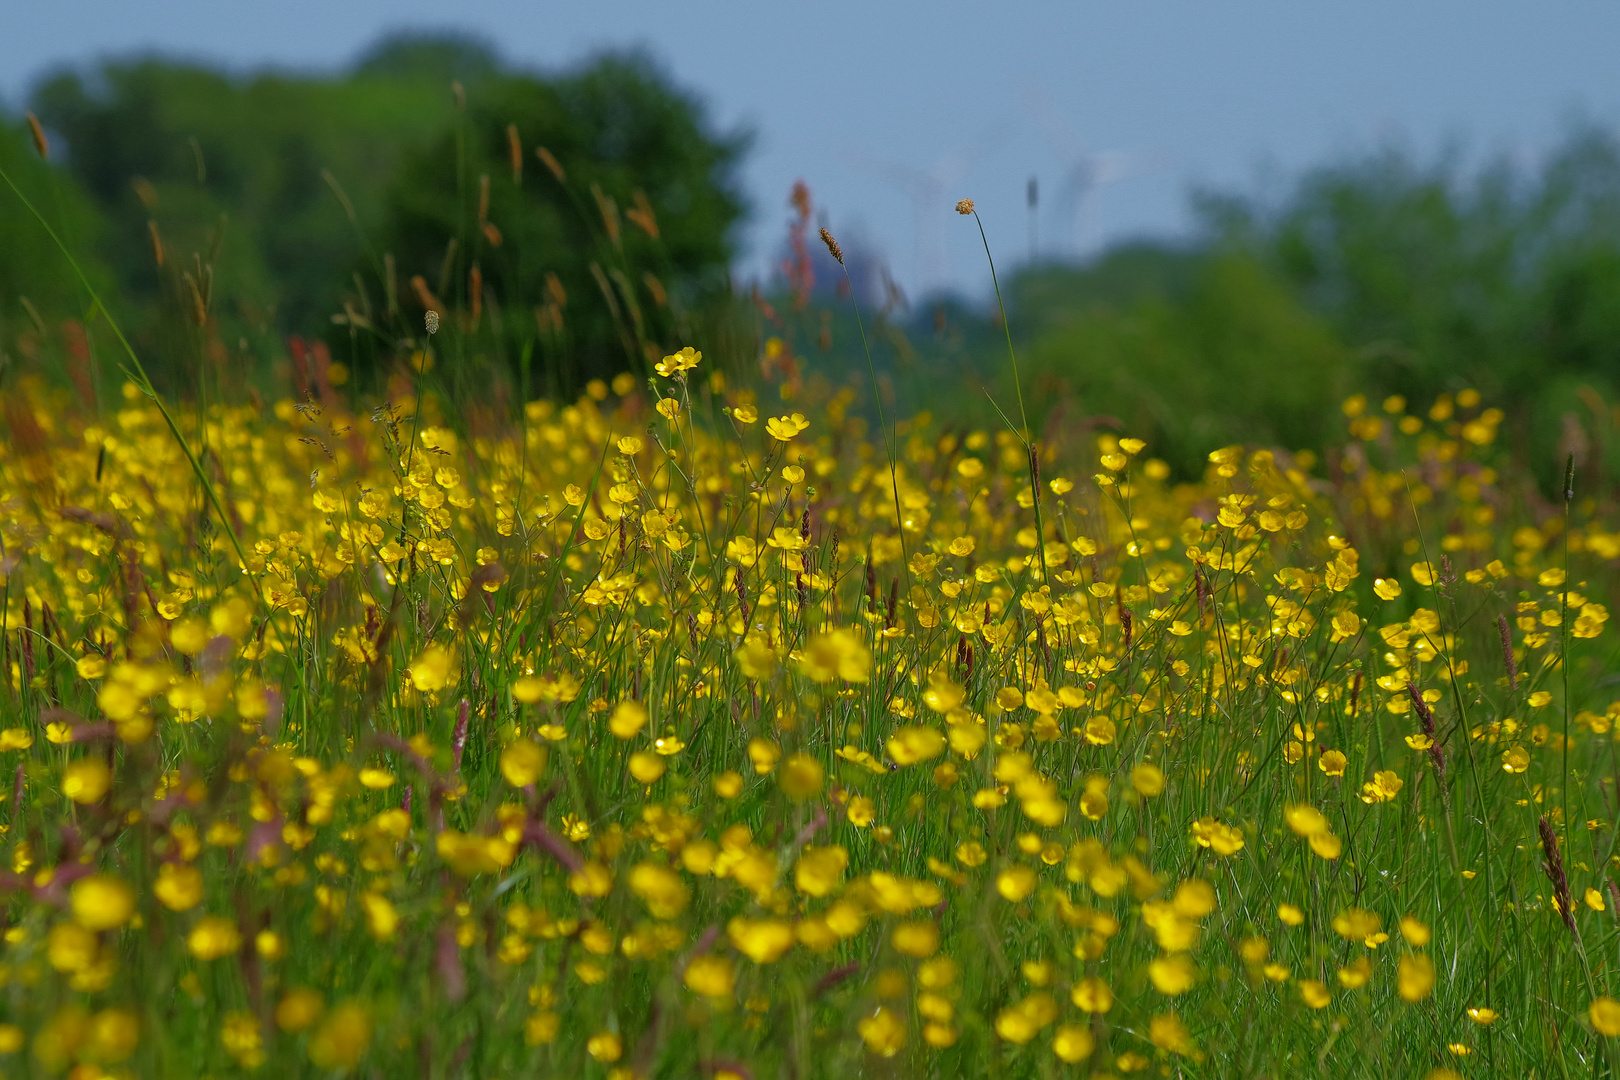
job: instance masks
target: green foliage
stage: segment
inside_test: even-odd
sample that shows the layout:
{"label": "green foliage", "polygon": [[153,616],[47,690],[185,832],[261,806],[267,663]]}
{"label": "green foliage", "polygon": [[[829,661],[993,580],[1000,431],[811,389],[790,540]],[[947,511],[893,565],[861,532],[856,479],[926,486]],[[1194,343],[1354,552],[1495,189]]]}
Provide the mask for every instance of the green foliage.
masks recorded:
{"label": "green foliage", "polygon": [[[605,58],[558,79],[508,73],[489,49],[465,39],[409,36],[383,42],[348,72],[329,77],[269,72],[242,78],[202,65],[147,58],[56,74],[38,88],[31,105],[66,149],[62,190],[88,193],[103,224],[76,230],[81,248],[92,241],[115,275],[139,342],[171,376],[200,354],[196,327],[198,306],[206,307],[216,342],[248,342],[259,356],[280,356],[286,334],[331,334],[344,355],[351,347],[332,323],[354,310],[364,328],[392,338],[420,332],[420,309],[405,323],[394,300],[415,304],[405,283],[418,272],[467,309],[466,274],[476,260],[488,287],[490,322],[511,309],[497,342],[513,358],[543,334],[528,309],[546,298],[545,273],[556,273],[569,302],[563,338],[540,341],[541,356],[582,358],[573,371],[610,372],[625,363],[627,341],[638,365],[647,349],[674,341],[672,316],[651,314],[660,287],[677,303],[695,304],[722,284],[742,206],[730,174],[744,141],[711,134],[698,106],[639,58]],[[608,239],[593,189],[628,211],[641,191],[660,233],[657,243],[620,217],[620,242]],[[31,276],[49,249],[26,237],[0,254],[0,283]],[[527,155],[522,185],[512,184],[506,125],[516,123]],[[492,180],[490,216],[503,242],[496,251],[477,216],[481,176]],[[531,154],[536,143],[548,145],[567,170],[568,184],[560,186]],[[588,265],[599,262],[616,295],[604,298]],[[402,279],[389,281],[390,254],[395,255]],[[444,259],[451,237],[461,254]]]}
{"label": "green foliage", "polygon": [[1620,366],[1620,141],[1595,129],[1576,129],[1537,171],[1500,161],[1471,176],[1451,154],[1428,166],[1394,150],[1309,173],[1280,207],[1239,200],[1206,200],[1216,243],[1240,246],[1274,267],[1311,308],[1327,318],[1343,341],[1365,357],[1374,388],[1420,400],[1470,384],[1511,405],[1510,424],[1523,451],[1546,460],[1578,448],[1570,443],[1571,422],[1586,423],[1586,410],[1569,411],[1570,383],[1612,397]]}
{"label": "green foliage", "polygon": [[[1027,319],[1035,328],[1022,347],[1032,422],[1061,438],[1095,426],[1142,433],[1182,475],[1198,474],[1211,447],[1243,442],[1308,447],[1319,445],[1319,423],[1359,381],[1358,357],[1340,342],[1330,325],[1304,307],[1288,285],[1254,258],[1242,254],[1198,255],[1140,249],[1121,256],[1117,275],[1111,268],[1074,271],[1046,269],[1023,275],[1014,287],[1013,326],[1022,327]],[[981,380],[1005,409],[1013,390],[992,348],[985,344],[975,369],[995,373]]]}
{"label": "green foliage", "polygon": [[[227,301],[217,313],[237,332],[272,335],[321,324],[335,307],[359,242],[342,206],[322,178],[325,169],[351,193],[355,207],[371,207],[403,147],[422,138],[450,114],[441,89],[420,80],[383,79],[363,74],[332,80],[270,73],[241,80],[204,67],[150,59],[105,65],[91,78],[69,71],[46,81],[34,97],[38,113],[68,143],[68,168],[109,221],[102,253],[118,274],[125,298],[146,315],[143,336],[150,337],[158,312],[184,306],[190,289],[175,280],[180,269],[212,279],[212,292]],[[164,247],[164,266],[157,266],[152,237],[154,226]]]}
{"label": "green foliage", "polygon": [[[609,56],[566,78],[547,81],[527,74],[494,77],[467,98],[465,114],[433,140],[409,153],[388,188],[378,246],[396,254],[401,279],[419,275],[441,304],[471,311],[473,282],[482,285],[478,315],[488,310],[497,342],[513,355],[539,331],[542,351],[569,376],[606,374],[677,349],[678,313],[722,289],[734,247],[731,236],[744,208],[731,173],[746,143],[741,137],[712,135],[698,102],[676,90],[644,56]],[[401,303],[420,314],[422,296],[402,292]],[[542,147],[560,167],[561,176],[536,155]]]}
{"label": "green foliage", "polygon": [[[35,316],[45,319],[58,314],[82,314],[86,302],[81,289],[69,266],[59,258],[42,257],[55,249],[44,230],[18,205],[9,189],[0,188],[0,196],[17,210],[0,213],[0,344],[16,333],[38,332]],[[56,174],[38,158],[25,125],[0,124],[0,166],[68,242],[82,249],[93,246],[99,238],[100,223],[93,207],[73,183]],[[93,280],[105,279],[106,271],[92,262],[88,268]]]}
{"label": "green foliage", "polygon": [[[1379,399],[1397,394],[1421,411],[1442,394],[1474,386],[1506,409],[1505,435],[1528,460],[1550,463],[1541,471],[1550,491],[1564,456],[1573,452],[1583,470],[1612,474],[1620,465],[1611,434],[1615,419],[1605,402],[1620,389],[1620,142],[1597,131],[1577,130],[1535,171],[1499,162],[1472,173],[1453,155],[1428,165],[1394,149],[1311,171],[1276,204],[1235,196],[1200,195],[1205,232],[1185,246],[1129,244],[1081,267],[1035,266],[1018,273],[1010,289],[1013,327],[1027,356],[1036,401],[1064,401],[1058,425],[1118,418],[1130,430],[1148,432],[1183,473],[1199,468],[1198,448],[1234,441],[1279,441],[1299,448],[1321,448],[1320,430],[1352,387]],[[1009,401],[1012,386],[996,382],[1004,357],[1000,331],[986,315],[955,306],[951,333],[939,333],[940,307],[934,333],[915,327],[926,368],[946,358],[974,388],[984,384]],[[924,379],[915,390],[929,401],[957,389]]]}

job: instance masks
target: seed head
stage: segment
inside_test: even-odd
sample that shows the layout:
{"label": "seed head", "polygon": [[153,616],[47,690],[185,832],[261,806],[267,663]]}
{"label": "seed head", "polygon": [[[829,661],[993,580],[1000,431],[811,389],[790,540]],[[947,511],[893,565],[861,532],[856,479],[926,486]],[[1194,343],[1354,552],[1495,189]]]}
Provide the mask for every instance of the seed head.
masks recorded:
{"label": "seed head", "polygon": [[973,214],[975,210],[974,202],[970,199],[963,199],[958,201],[955,207],[956,211],[961,215],[965,216]]}
{"label": "seed head", "polygon": [[1506,672],[1511,691],[1517,691],[1517,679],[1516,664],[1513,649],[1511,631],[1505,616],[1498,614],[1497,619],[1497,625],[1503,653]]}
{"label": "seed head", "polygon": [[32,140],[37,153],[42,160],[49,160],[49,146],[47,138],[40,122],[33,112],[27,112],[26,119]]}
{"label": "seed head", "polygon": [[844,257],[839,245],[827,228],[823,227],[819,232],[821,238],[836,261],[842,266],[844,262]]}
{"label": "seed head", "polygon": [[1578,933],[1573,913],[1569,888],[1555,831],[1546,817],[1540,817],[1538,827],[1545,857],[1543,868],[1552,885],[1560,914],[1571,933]]}
{"label": "seed head", "polygon": [[438,332],[440,321],[440,317],[438,312],[430,309],[426,312],[425,319],[425,326],[428,334],[432,335]]}

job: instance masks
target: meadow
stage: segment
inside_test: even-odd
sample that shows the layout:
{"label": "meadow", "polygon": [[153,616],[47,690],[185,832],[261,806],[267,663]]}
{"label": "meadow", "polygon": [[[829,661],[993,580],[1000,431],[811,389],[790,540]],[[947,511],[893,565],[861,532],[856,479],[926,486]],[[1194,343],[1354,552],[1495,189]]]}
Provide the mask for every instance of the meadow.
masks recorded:
{"label": "meadow", "polygon": [[[84,323],[37,324],[36,353],[63,363],[1,368],[0,547],[0,1072],[7,1076],[711,1077],[720,1080],[862,1076],[1612,1076],[1620,1037],[1620,706],[1606,604],[1620,569],[1620,506],[1574,463],[1531,460],[1504,436],[1511,406],[1464,384],[1418,399],[1359,390],[1318,422],[1315,445],[1211,444],[1192,472],[1116,421],[1045,403],[1031,424],[1010,328],[990,423],[908,403],[876,368],[819,370],[810,340],[830,324],[808,298],[785,322],[761,298],[651,354],[653,315],[622,316],[630,370],[543,395],[492,360],[497,323],[476,262],[465,287],[391,291],[387,333],[349,306],[345,326],[371,340],[364,377],[322,344],[289,346],[275,384],[242,378],[227,361],[200,260],[179,301],[190,343],[157,383],[97,296]],[[617,247],[618,206],[597,193],[604,264]]]}
{"label": "meadow", "polygon": [[8,1072],[131,1075],[543,1075],[1370,1074],[1598,1074],[1617,1034],[1613,724],[1620,706],[1602,699],[1607,591],[1620,542],[1577,501],[1531,511],[1525,478],[1490,463],[1497,413],[1466,391],[1420,410],[1349,400],[1349,439],[1326,461],[1266,448],[1216,447],[1202,482],[1174,484],[1141,441],[1107,434],[1023,445],[1013,431],[957,431],[921,415],[879,432],[851,412],[848,389],[766,404],[764,388],[731,389],[689,350],[666,357],[648,386],[624,376],[571,402],[530,401],[511,423],[452,409],[415,378],[371,416],[352,412],[317,366],[309,401],[216,405],[166,418],[134,381],[100,420],[63,399],[7,397],[12,436],[4,459],[7,764],[4,991]]}

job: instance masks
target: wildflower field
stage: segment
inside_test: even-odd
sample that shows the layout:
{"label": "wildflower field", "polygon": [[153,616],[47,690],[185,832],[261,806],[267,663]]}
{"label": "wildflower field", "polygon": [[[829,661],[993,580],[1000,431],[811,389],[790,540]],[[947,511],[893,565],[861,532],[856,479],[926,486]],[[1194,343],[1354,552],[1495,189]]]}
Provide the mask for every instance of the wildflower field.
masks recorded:
{"label": "wildflower field", "polygon": [[1492,452],[1499,415],[1467,391],[1417,411],[1350,400],[1348,440],[1324,460],[1267,448],[1215,447],[1201,482],[1175,484],[1139,440],[1056,430],[1037,443],[912,416],[882,433],[855,412],[853,390],[809,387],[788,412],[706,370],[686,349],[663,359],[646,386],[626,375],[571,402],[529,401],[514,420],[457,408],[404,376],[376,412],[356,413],[317,369],[310,399],[163,410],[132,381],[99,417],[57,395],[9,395],[3,469],[5,862],[0,1045],[7,1075],[611,1076],[1082,1075],[1598,1075],[1612,1066],[1619,1032],[1614,723],[1605,605],[1620,543],[1584,502],[1541,502],[1528,476]]}
{"label": "wildflower field", "polygon": [[[1465,387],[1423,402],[1350,396],[1321,450],[1211,446],[1202,476],[1178,478],[1150,444],[1097,419],[1026,422],[1022,389],[998,428],[886,406],[882,382],[826,378],[779,336],[722,365],[690,345],[558,401],[467,372],[491,339],[478,263],[453,311],[416,278],[421,320],[386,337],[352,306],[339,323],[387,342],[364,385],[324,347],[293,347],[289,379],[272,395],[227,372],[199,257],[182,299],[201,357],[188,393],[161,392],[109,318],[96,331],[128,366],[66,342],[66,378],[5,370],[0,477],[0,1069],[7,1076],[715,1077],[1354,1076],[1612,1076],[1620,1037],[1620,728],[1607,600],[1620,566],[1620,511],[1575,473],[1504,449],[1502,409]],[[616,205],[596,189],[608,256],[619,242]],[[558,284],[539,324],[559,331],[566,301]],[[792,235],[803,255],[809,196]]]}

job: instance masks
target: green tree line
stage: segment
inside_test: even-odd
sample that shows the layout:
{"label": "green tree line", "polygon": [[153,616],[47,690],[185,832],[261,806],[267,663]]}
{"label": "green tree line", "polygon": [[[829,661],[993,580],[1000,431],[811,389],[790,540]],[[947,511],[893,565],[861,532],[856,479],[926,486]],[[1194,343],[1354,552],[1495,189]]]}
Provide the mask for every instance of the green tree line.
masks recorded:
{"label": "green tree line", "polygon": [[[184,389],[198,369],[285,373],[293,334],[376,382],[421,344],[427,306],[444,314],[438,377],[470,391],[511,380],[532,392],[573,392],[588,378],[644,369],[650,357],[693,342],[733,371],[808,357],[804,370],[839,379],[866,366],[830,262],[815,273],[823,288],[807,299],[789,275],[759,297],[732,295],[728,273],[747,208],[736,177],[748,137],[715,128],[698,100],[642,55],[608,55],[554,76],[516,70],[479,42],[443,37],[386,39],[338,74],[228,73],[208,66],[147,57],[61,71],[44,78],[7,123],[0,162],[74,249],[160,375]],[[1245,441],[1316,447],[1348,394],[1404,398],[1413,411],[1470,386],[1508,411],[1506,437],[1554,473],[1565,454],[1613,471],[1616,393],[1620,393],[1620,143],[1598,127],[1578,125],[1535,167],[1384,150],[1309,170],[1276,199],[1210,192],[1195,196],[1203,227],[1182,242],[1125,244],[1084,265],[1030,265],[1008,282],[1012,326],[1042,421],[1078,430],[1115,426],[1149,437],[1174,466],[1190,474],[1209,445]],[[949,299],[872,313],[885,392],[962,415],[1012,398],[993,312]],[[7,194],[0,212],[0,379],[29,365],[75,373],[98,337],[61,327],[89,315],[79,286],[38,227]],[[36,114],[51,145],[48,163],[36,154],[23,112]]]}
{"label": "green tree line", "polygon": [[[461,368],[513,367],[524,353],[561,385],[643,363],[656,350],[677,347],[681,317],[724,291],[744,204],[734,174],[747,138],[713,128],[699,103],[640,54],[605,55],[555,77],[513,69],[477,41],[408,36],[386,39],[340,74],[232,74],[204,65],[148,57],[56,72],[40,82],[26,103],[51,144],[51,169],[34,160],[27,126],[16,122],[2,158],[106,285],[141,342],[175,378],[198,353],[248,362],[282,354],[289,334],[327,341],[334,355],[365,371],[421,327],[430,304],[458,320]],[[39,229],[9,200],[1,216],[0,294],[4,326],[28,334],[29,311],[67,313],[84,303]]]}

